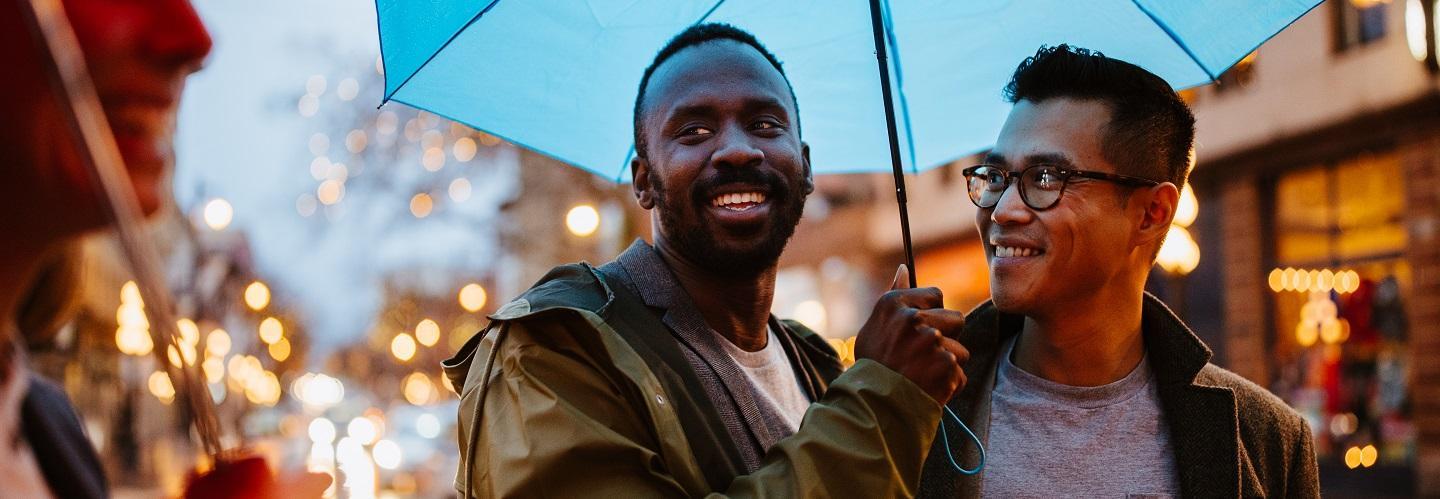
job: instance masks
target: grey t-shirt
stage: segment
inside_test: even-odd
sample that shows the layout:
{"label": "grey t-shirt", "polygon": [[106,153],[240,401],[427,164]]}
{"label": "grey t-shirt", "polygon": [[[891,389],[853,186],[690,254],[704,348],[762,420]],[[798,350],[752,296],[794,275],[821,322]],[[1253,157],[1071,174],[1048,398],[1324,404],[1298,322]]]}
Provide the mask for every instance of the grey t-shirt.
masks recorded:
{"label": "grey t-shirt", "polygon": [[1018,368],[1010,359],[1015,340],[1011,341],[997,365],[987,446],[987,457],[982,486],[982,498],[1042,497],[1159,498],[1179,496],[1179,482],[1168,431],[1157,394],[1154,377],[1145,357],[1129,375],[1115,382],[1097,387],[1075,387],[1052,382]]}

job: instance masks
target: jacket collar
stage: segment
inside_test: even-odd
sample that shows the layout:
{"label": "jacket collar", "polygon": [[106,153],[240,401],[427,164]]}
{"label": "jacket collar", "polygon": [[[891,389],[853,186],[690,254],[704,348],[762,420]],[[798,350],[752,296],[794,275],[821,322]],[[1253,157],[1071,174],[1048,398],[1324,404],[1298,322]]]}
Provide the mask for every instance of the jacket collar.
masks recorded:
{"label": "jacket collar", "polygon": [[689,300],[683,289],[671,273],[668,266],[652,246],[639,238],[614,260],[623,268],[630,279],[631,288],[647,306],[667,310],[674,308]]}
{"label": "jacket collar", "polygon": [[[1239,427],[1233,391],[1229,388],[1207,385],[1196,380],[1212,356],[1211,350],[1158,298],[1146,292],[1142,307],[1142,335],[1146,351],[1157,380],[1157,390],[1168,427],[1183,496],[1240,496],[1240,466]],[[990,399],[994,386],[994,374],[1001,346],[1022,330],[1024,317],[1002,313],[988,300],[969,314],[961,342],[971,351],[971,358],[965,367],[969,384],[947,404],[983,439],[987,441],[990,419]],[[937,439],[925,466],[920,495],[924,497],[979,497],[982,475],[964,476],[954,472],[944,454],[944,443]],[[980,454],[952,423],[948,425],[951,449],[962,449],[957,457],[964,466],[973,466]]]}
{"label": "jacket collar", "polygon": [[[753,442],[754,453],[746,453],[747,468],[756,469],[765,450],[789,433],[776,409],[763,403],[757,389],[748,382],[738,366],[724,351],[719,342],[724,341],[715,334],[657,251],[643,240],[637,239],[628,249],[615,259],[628,276],[628,284],[647,306],[665,311],[660,319],[673,332],[676,339],[697,355],[695,369],[712,372],[715,383],[707,383],[712,401],[717,404],[731,403]],[[772,315],[769,319],[771,327],[779,327],[776,334],[785,334],[790,341],[790,335]],[[786,345],[787,355],[795,353],[794,345]]]}

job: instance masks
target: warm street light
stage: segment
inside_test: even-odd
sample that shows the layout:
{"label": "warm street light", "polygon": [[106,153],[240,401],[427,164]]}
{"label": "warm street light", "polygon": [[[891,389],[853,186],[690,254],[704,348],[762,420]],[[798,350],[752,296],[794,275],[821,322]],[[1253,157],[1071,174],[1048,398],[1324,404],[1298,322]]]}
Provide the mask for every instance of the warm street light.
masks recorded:
{"label": "warm street light", "polygon": [[270,344],[267,349],[272,358],[279,362],[283,362],[288,359],[291,353],[291,344],[286,338],[280,338],[277,342]]}
{"label": "warm street light", "polygon": [[206,344],[206,351],[208,356],[213,356],[222,357],[228,354],[232,346],[232,341],[228,333],[223,329],[218,328],[211,331],[207,337]]}
{"label": "warm street light", "polygon": [[394,442],[390,440],[381,440],[376,442],[373,449],[373,453],[375,464],[380,467],[389,470],[394,470],[400,466],[402,459],[402,452],[400,447]]}
{"label": "warm street light", "polygon": [[407,333],[402,332],[396,335],[391,344],[391,351],[395,358],[403,362],[408,361],[415,355],[417,346],[414,338]]}
{"label": "warm street light", "polygon": [[420,193],[413,196],[409,205],[412,215],[418,218],[425,218],[433,211],[433,200],[429,194],[425,193]]}
{"label": "warm street light", "polygon": [[1157,262],[1165,271],[1178,276],[1186,275],[1197,267],[1200,257],[1200,249],[1189,233],[1187,229],[1194,222],[1198,215],[1198,201],[1190,185],[1186,185],[1182,190],[1177,208],[1170,227],[1157,257]]}
{"label": "warm street light", "polygon": [[167,374],[163,371],[156,371],[148,378],[148,388],[151,393],[167,405],[172,402],[176,393],[172,383]]}
{"label": "warm street light", "polygon": [[336,429],[334,423],[328,419],[323,417],[317,417],[308,425],[307,434],[313,443],[322,444],[329,444],[333,442],[336,435]]}
{"label": "warm street light", "polygon": [[203,209],[203,218],[207,226],[213,230],[218,231],[225,229],[231,223],[233,216],[233,209],[229,202],[220,198],[215,198],[206,203]]}
{"label": "warm street light", "polygon": [[434,321],[428,318],[420,321],[415,328],[415,338],[421,344],[428,347],[434,345],[438,342],[440,335],[440,329],[438,324]]}
{"label": "warm street light", "polygon": [[566,223],[567,227],[571,233],[577,236],[584,237],[591,235],[597,230],[600,220],[598,212],[593,206],[586,204],[582,204],[574,207],[566,214]]}
{"label": "warm street light", "polygon": [[355,439],[361,443],[367,445],[375,442],[379,438],[378,430],[374,422],[364,416],[357,416],[351,420],[347,426],[347,436]]}
{"label": "warm street light", "polygon": [[481,310],[484,306],[487,300],[487,294],[484,288],[478,283],[471,283],[466,285],[460,290],[458,299],[461,306],[466,310],[473,313]]}
{"label": "warm street light", "polygon": [[1157,263],[1167,272],[1179,275],[1185,275],[1197,268],[1200,257],[1200,252],[1197,244],[1190,236],[1186,229],[1177,225],[1172,225],[1167,234],[1157,258]]}
{"label": "warm street light", "polygon": [[255,311],[259,311],[265,308],[268,304],[270,300],[270,292],[267,285],[259,281],[254,281],[245,288],[244,293],[244,300],[247,306]]}
{"label": "warm street light", "polygon": [[148,328],[149,324],[143,309],[143,305],[137,285],[132,281],[127,281],[121,288],[120,297],[121,303],[117,310],[117,318],[116,343],[119,350],[126,355],[140,356],[149,355],[153,349],[154,345]]}
{"label": "warm street light", "polygon": [[277,319],[273,317],[267,317],[258,325],[258,333],[261,340],[267,344],[274,344],[282,339],[284,330],[282,323]]}
{"label": "warm street light", "polygon": [[406,377],[402,383],[402,389],[405,399],[410,403],[417,406],[429,404],[439,395],[433,383],[426,374],[419,372],[414,372]]}

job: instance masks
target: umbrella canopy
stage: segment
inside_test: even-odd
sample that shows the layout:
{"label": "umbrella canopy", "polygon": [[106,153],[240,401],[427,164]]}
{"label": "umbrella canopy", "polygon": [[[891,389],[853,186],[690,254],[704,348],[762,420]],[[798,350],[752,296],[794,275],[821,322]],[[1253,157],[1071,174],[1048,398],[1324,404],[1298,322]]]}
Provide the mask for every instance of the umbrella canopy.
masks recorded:
{"label": "umbrella canopy", "polygon": [[[759,0],[561,0],[544,2],[452,0],[376,0],[386,82],[384,98],[424,109],[504,138],[606,178],[627,182],[633,149],[631,113],[640,77],[658,49],[672,36],[696,22],[726,22],[753,32],[783,63],[799,101],[803,139],[811,145],[814,173],[886,172],[892,168],[869,2],[862,0],[763,1]],[[908,0],[884,5],[891,83],[903,169],[915,173],[991,146],[1009,109],[1000,92],[1019,62],[1043,45],[1072,44],[1144,67],[1179,88],[1207,83],[1320,2],[1316,0],[1089,0]]]}

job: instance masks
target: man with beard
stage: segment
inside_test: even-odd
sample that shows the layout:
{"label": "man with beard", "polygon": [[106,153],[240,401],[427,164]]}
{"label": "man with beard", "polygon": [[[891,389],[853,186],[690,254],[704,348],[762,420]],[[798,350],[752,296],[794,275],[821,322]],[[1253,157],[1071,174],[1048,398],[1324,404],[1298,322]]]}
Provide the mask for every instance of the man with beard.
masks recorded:
{"label": "man with beard", "polygon": [[992,299],[969,314],[962,340],[975,356],[965,368],[972,382],[948,404],[986,442],[987,462],[983,475],[963,476],[953,472],[944,445],[937,441],[925,466],[922,497],[1318,497],[1317,471],[1309,427],[1301,416],[1263,388],[1208,362],[1212,352],[1162,303],[1143,289],[1169,228],[1193,159],[1194,116],[1165,80],[1134,65],[1066,45],[1042,49],[1019,65],[1004,94],[1014,105],[985,163],[963,170],[989,266]]}
{"label": "man with beard", "polygon": [[[727,25],[695,25],[667,43],[644,74],[635,105],[634,196],[652,214],[654,247],[639,240],[614,261],[597,268],[582,263],[557,267],[527,292],[492,315],[493,322],[445,365],[461,397],[459,433],[462,463],[455,485],[469,497],[689,497],[693,496],[884,497],[913,495],[945,401],[965,382],[960,366],[969,354],[949,336],[964,326],[962,314],[944,309],[937,289],[893,289],[882,297],[858,335],[855,366],[844,372],[833,350],[811,330],[770,315],[778,259],[813,187],[807,146],[801,141],[796,101],[778,61],[749,34]],[[895,288],[909,277],[901,267]]]}

